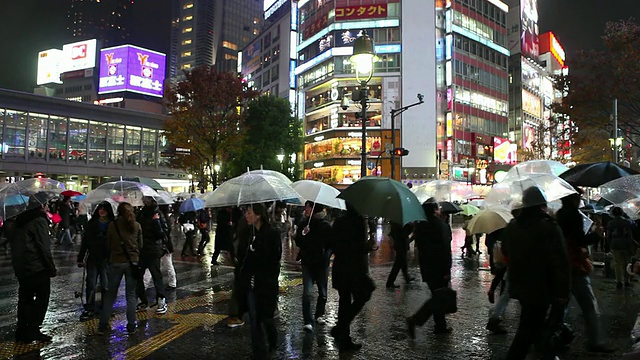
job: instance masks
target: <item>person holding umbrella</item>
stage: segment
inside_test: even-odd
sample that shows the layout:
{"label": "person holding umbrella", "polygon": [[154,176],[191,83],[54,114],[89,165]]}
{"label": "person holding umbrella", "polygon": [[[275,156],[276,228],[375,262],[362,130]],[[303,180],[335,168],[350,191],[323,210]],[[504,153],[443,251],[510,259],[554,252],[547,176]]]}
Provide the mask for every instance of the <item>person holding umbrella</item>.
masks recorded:
{"label": "person holding umbrella", "polygon": [[613,255],[616,280],[618,290],[624,286],[628,287],[631,286],[629,275],[626,271],[627,264],[630,262],[632,257],[635,252],[635,244],[633,236],[633,231],[636,226],[636,223],[624,217],[623,209],[617,206],[612,209],[614,219],[608,222],[607,229],[608,242]]}
{"label": "person holding umbrella", "polygon": [[404,277],[405,283],[409,283],[414,279],[408,274],[407,253],[409,251],[410,243],[409,236],[413,229],[412,224],[408,224],[403,226],[391,220],[390,225],[390,233],[389,235],[393,242],[393,246],[395,253],[394,263],[387,279],[386,284],[386,288],[391,289],[400,287],[394,284],[394,283],[401,269]]}
{"label": "person holding umbrella", "polygon": [[[253,235],[249,243],[240,276],[238,294],[240,313],[249,312],[251,327],[251,339],[254,359],[266,359],[269,353],[275,351],[277,344],[277,331],[274,321],[274,314],[276,309],[279,290],[278,278],[280,273],[280,264],[282,249],[279,232],[270,225],[266,207],[262,204],[253,204],[248,207],[245,215],[247,223],[250,227]],[[268,346],[265,342],[265,331]]]}
{"label": "person holding umbrella", "polygon": [[59,233],[58,240],[57,244],[64,246],[72,246],[73,244],[70,227],[72,222],[73,212],[71,201],[71,199],[69,196],[65,196],[60,202],[57,211],[61,218],[61,222],[59,224]]}
{"label": "person holding umbrella", "polygon": [[111,204],[105,200],[97,206],[90,220],[87,225],[82,238],[80,250],[77,259],[78,267],[84,267],[86,270],[86,285],[85,289],[86,301],[83,312],[80,317],[81,322],[91,319],[96,313],[95,299],[96,301],[96,286],[98,278],[100,279],[102,298],[104,302],[104,293],[108,290],[107,267],[108,258],[109,254],[107,244],[107,230],[110,224],[115,218]]}
{"label": "person holding umbrella", "polygon": [[34,341],[49,342],[53,337],[43,334],[40,330],[48,308],[50,293],[50,278],[56,276],[57,272],[51,253],[49,231],[49,223],[46,216],[48,196],[42,191],[29,197],[27,206],[28,210],[18,215],[13,226],[9,237],[11,244],[11,258],[14,271],[19,283],[17,317],[17,325],[15,336],[16,342],[27,343]]}
{"label": "person holding umbrella", "polygon": [[218,258],[222,250],[230,252],[231,261],[234,261],[235,255],[231,237],[233,224],[231,215],[232,207],[226,207],[218,210],[216,216],[215,248],[211,261],[212,265],[219,265]]}
{"label": "person holding umbrella", "polygon": [[448,287],[451,277],[451,269],[452,265],[451,250],[452,232],[450,226],[440,218],[440,207],[434,198],[430,198],[422,205],[428,221],[417,222],[414,234],[419,256],[419,263],[423,281],[426,282],[432,294],[432,298],[428,299],[416,313],[406,319],[410,339],[415,339],[415,327],[424,325],[433,314],[435,325],[434,334],[447,334],[453,330],[447,325],[444,311],[436,304],[437,300],[435,296],[437,290]]}
{"label": "person holding umbrella", "polygon": [[204,256],[204,249],[210,240],[210,234],[209,236],[210,226],[210,222],[211,218],[209,214],[209,209],[202,208],[197,211],[197,218],[198,228],[202,237],[198,246],[197,255],[200,256]]}

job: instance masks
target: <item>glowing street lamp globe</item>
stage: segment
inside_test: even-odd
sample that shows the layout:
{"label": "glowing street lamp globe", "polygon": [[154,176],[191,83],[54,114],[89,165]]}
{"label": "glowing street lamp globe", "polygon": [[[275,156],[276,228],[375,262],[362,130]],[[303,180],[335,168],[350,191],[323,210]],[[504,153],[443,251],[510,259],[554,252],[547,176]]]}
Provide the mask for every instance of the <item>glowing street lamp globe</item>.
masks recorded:
{"label": "glowing street lamp globe", "polygon": [[358,82],[368,82],[371,78],[373,74],[373,66],[375,58],[374,45],[373,41],[366,32],[364,29],[361,36],[354,41],[353,49],[353,54],[350,58],[351,63],[353,64]]}

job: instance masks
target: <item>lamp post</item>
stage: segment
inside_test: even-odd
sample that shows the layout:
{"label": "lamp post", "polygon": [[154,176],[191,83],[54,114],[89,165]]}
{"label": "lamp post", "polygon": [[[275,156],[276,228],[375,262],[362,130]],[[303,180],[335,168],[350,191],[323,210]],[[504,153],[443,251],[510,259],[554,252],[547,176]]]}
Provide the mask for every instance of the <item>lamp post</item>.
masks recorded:
{"label": "lamp post", "polygon": [[215,164],[214,166],[213,181],[213,188],[214,190],[217,188],[218,180],[218,175],[221,166],[219,164]]}
{"label": "lamp post", "polygon": [[373,69],[375,57],[373,40],[368,35],[365,30],[362,30],[362,35],[354,41],[353,50],[353,54],[350,59],[355,71],[356,79],[360,84],[361,88],[358,95],[355,90],[351,98],[360,100],[361,111],[362,129],[361,162],[361,178],[367,175],[367,155],[366,146],[367,142],[366,135],[366,124],[367,118],[366,114],[368,97],[367,90],[367,83],[371,80],[373,73]]}
{"label": "lamp post", "polygon": [[284,172],[283,169],[283,163],[285,156],[285,154],[284,149],[281,148],[277,156],[276,156],[281,165],[281,171]]}
{"label": "lamp post", "polygon": [[193,175],[192,174],[188,174],[187,176],[190,181],[191,185],[190,184],[189,192],[191,193],[195,192],[194,189]]}
{"label": "lamp post", "polygon": [[[424,103],[424,95],[420,94],[417,94],[418,102],[413,104],[401,107],[397,109],[391,109],[391,137],[392,149],[396,150],[395,137],[395,117],[401,114],[408,109],[415,106],[420,105]],[[391,179],[395,179],[395,151],[391,151]]]}
{"label": "lamp post", "polygon": [[609,140],[612,151],[612,155],[613,161],[614,163],[618,163],[620,159],[619,158],[619,151],[622,147],[624,138],[621,130],[619,129],[615,129],[611,132]]}

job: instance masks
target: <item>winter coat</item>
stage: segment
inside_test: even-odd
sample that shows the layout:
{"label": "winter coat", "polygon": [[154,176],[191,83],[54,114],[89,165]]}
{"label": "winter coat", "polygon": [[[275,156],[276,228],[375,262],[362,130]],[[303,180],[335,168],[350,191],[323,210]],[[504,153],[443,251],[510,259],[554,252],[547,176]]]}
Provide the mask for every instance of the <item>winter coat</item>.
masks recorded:
{"label": "winter coat", "polygon": [[337,218],[333,225],[333,229],[335,236],[333,247],[334,258],[332,272],[332,284],[334,288],[339,289],[352,290],[362,283],[362,279],[368,277],[369,264],[368,261],[368,248],[367,243],[368,237],[367,228],[363,217],[355,215],[351,215],[347,215]]}
{"label": "winter coat", "polygon": [[615,250],[624,251],[622,250],[632,251],[635,249],[635,245],[632,233],[637,224],[620,216],[617,216],[607,224],[607,233],[611,250]]}
{"label": "winter coat", "polygon": [[522,214],[508,224],[502,235],[502,251],[509,260],[508,290],[511,297],[528,303],[543,305],[550,304],[556,299],[568,299],[570,291],[570,285],[571,273],[565,240],[561,229],[554,219],[537,209],[524,209]]}
{"label": "winter coat", "polygon": [[57,211],[61,218],[60,225],[61,227],[65,229],[69,228],[71,224],[72,212],[72,208],[69,202],[60,202]]}
{"label": "winter coat", "polygon": [[282,246],[279,233],[272,227],[268,224],[263,224],[259,230],[255,230],[255,237],[253,241],[249,246],[243,265],[240,271],[239,292],[238,296],[241,313],[247,312],[246,296],[251,289],[253,279],[253,291],[256,297],[257,315],[258,320],[272,318],[276,308],[279,289],[279,284],[278,280],[280,272],[280,263],[282,251]]}
{"label": "winter coat", "polygon": [[450,226],[439,217],[434,215],[429,215],[426,222],[418,222],[415,227],[414,234],[417,250],[418,248],[419,263],[423,281],[429,283],[446,283],[450,277],[451,267],[452,267],[451,248],[452,234]]}
{"label": "winter coat", "polygon": [[230,251],[233,245],[231,237],[232,233],[231,216],[230,212],[225,209],[218,209],[216,217],[215,245],[215,250],[221,250]]}
{"label": "winter coat", "polygon": [[591,266],[588,257],[588,251],[587,246],[590,245],[590,238],[585,235],[583,227],[583,218],[579,210],[575,208],[563,206],[556,214],[556,220],[562,231],[566,244],[572,272],[577,275],[589,275],[585,270]]}
{"label": "winter coat", "polygon": [[210,217],[208,212],[207,209],[202,209],[197,212],[198,228],[203,231],[209,231],[210,229]]}
{"label": "winter coat", "polygon": [[248,224],[245,217],[243,215],[238,221],[237,225],[236,236],[236,261],[236,268],[241,268],[247,253],[249,244],[251,240],[252,236],[252,228]]}
{"label": "winter coat", "polygon": [[[125,220],[121,218],[116,218],[116,220],[110,223],[107,233],[108,245],[110,256],[109,263],[117,263],[138,262],[140,258],[140,250],[143,246],[143,231],[141,225],[136,222],[136,230],[133,232],[129,232],[126,227]],[[124,252],[123,246],[121,244],[121,239],[129,255],[130,260],[128,260]]]}
{"label": "winter coat", "polygon": [[158,258],[163,257],[166,238],[166,234],[163,229],[159,210],[157,206],[145,206],[141,211],[136,221],[142,226],[143,245],[139,255],[144,258]]}
{"label": "winter coat", "polygon": [[77,258],[77,262],[83,262],[88,251],[88,261],[97,262],[107,261],[109,256],[107,242],[107,233],[110,220],[104,226],[104,230],[100,231],[101,223],[99,217],[93,217],[88,223],[82,236],[81,248]]}
{"label": "winter coat", "polygon": [[[324,268],[328,267],[328,263],[333,240],[333,229],[329,223],[324,219],[326,213],[322,212],[318,212],[312,216],[311,220],[305,219],[299,224],[295,240],[296,244],[300,249],[300,256],[302,261],[302,265],[311,268]],[[304,228],[309,224],[310,231],[305,235],[301,234]]]}
{"label": "winter coat", "polygon": [[19,216],[11,230],[8,234],[11,245],[11,259],[15,274],[18,279],[29,277],[41,272],[45,272],[52,277],[56,275],[56,268],[53,261],[50,245],[50,241],[49,223],[44,213],[40,213],[35,209],[21,217]]}
{"label": "winter coat", "polygon": [[396,223],[392,222],[390,224],[390,233],[389,235],[392,239],[393,243],[393,247],[396,252],[407,252],[409,249],[410,240],[409,242],[409,236],[413,230],[411,225],[409,224],[402,226]]}

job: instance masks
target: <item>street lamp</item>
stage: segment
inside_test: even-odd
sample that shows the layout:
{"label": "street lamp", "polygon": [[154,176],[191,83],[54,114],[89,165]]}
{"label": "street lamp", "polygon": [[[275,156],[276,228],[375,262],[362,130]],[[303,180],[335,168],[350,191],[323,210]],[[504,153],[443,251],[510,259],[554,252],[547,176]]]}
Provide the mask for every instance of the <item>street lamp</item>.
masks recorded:
{"label": "street lamp", "polygon": [[[395,118],[402,113],[410,108],[424,103],[424,95],[420,94],[417,94],[418,102],[396,109],[391,109],[391,141],[392,145],[391,158],[391,179],[395,179],[395,162],[396,150],[397,148],[395,142]],[[400,157],[404,155],[404,148],[400,153]]]}
{"label": "street lamp", "polygon": [[218,178],[218,174],[220,170],[221,166],[219,164],[215,164],[214,166],[213,181],[213,188],[214,190],[217,188]]}
{"label": "street lamp", "polygon": [[283,161],[285,157],[285,154],[284,149],[281,148],[278,154],[277,153],[277,158],[281,165],[281,172],[283,168]]}
{"label": "street lamp", "polygon": [[621,130],[617,128],[617,135],[615,130],[611,131],[609,140],[611,148],[613,152],[612,157],[613,155],[613,162],[617,163],[619,160],[619,149],[622,148],[624,138]]}
{"label": "street lamp", "polygon": [[352,97],[355,100],[359,99],[361,108],[362,134],[361,159],[361,178],[367,175],[367,157],[366,146],[367,142],[366,135],[366,124],[367,118],[366,114],[368,97],[367,90],[367,84],[371,79],[373,75],[374,61],[376,57],[374,51],[374,45],[373,41],[366,32],[366,30],[362,30],[362,35],[354,41],[353,50],[353,55],[349,58],[355,69],[356,79],[360,84],[361,88],[358,95],[355,90]]}
{"label": "street lamp", "polygon": [[187,177],[190,181],[191,183],[190,187],[190,191],[188,192],[192,193],[195,192],[194,189],[193,175],[192,174],[188,174]]}

